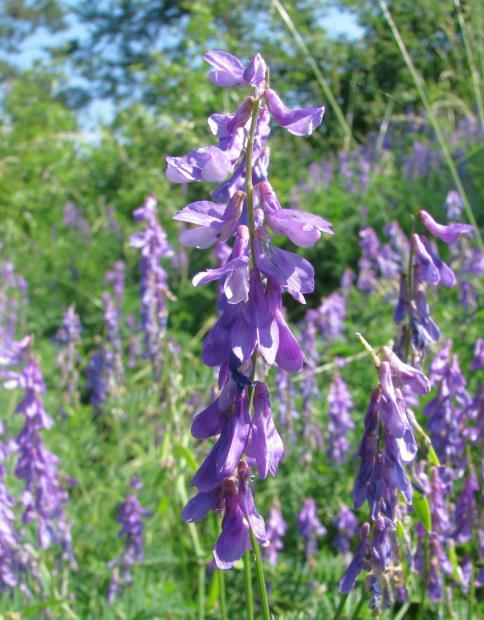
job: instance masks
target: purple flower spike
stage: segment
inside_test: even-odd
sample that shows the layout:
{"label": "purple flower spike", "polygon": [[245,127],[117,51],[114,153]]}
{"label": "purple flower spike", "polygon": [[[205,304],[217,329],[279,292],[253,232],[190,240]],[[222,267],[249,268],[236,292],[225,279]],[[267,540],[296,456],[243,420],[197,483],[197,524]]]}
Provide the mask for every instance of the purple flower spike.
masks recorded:
{"label": "purple flower spike", "polygon": [[420,210],[418,214],[427,230],[434,236],[437,237],[447,244],[454,244],[461,234],[472,234],[475,230],[473,226],[467,224],[457,223],[453,223],[446,225],[440,224],[434,220],[430,214],[424,210]]}
{"label": "purple flower spike", "polygon": [[227,153],[215,146],[209,146],[195,149],[189,152],[187,156],[181,157],[166,157],[167,164],[166,175],[167,179],[174,183],[180,183],[199,182],[203,181],[210,182],[220,182],[224,180],[232,169],[233,165]]}
{"label": "purple flower spike", "polygon": [[333,234],[332,228],[331,224],[319,216],[293,209],[282,209],[275,193],[268,182],[263,182],[258,185],[258,189],[261,205],[268,225],[275,233],[287,235],[292,242],[300,247],[308,248],[314,245],[320,238],[322,233]]}
{"label": "purple flower spike", "polygon": [[270,88],[265,91],[265,98],[269,111],[277,123],[296,136],[302,136],[309,135],[321,124],[325,109],[324,107],[316,108],[302,108],[290,110],[284,104],[277,93]]}
{"label": "purple flower spike", "polygon": [[[120,505],[118,515],[115,520],[121,525],[118,536],[125,538],[125,547],[123,553],[117,558],[111,561],[108,565],[112,570],[112,578],[109,586],[108,599],[109,603],[113,604],[114,600],[121,594],[123,584],[129,587],[132,583],[131,569],[135,564],[144,560],[143,545],[143,533],[144,527],[143,520],[152,514],[141,506],[135,494],[134,493],[127,496],[123,503]],[[131,485],[133,488],[143,486],[135,483]]]}
{"label": "purple flower spike", "polygon": [[269,563],[274,567],[277,563],[278,552],[283,549],[283,544],[282,539],[287,530],[287,525],[282,515],[280,506],[277,502],[271,508],[269,515],[269,521],[267,531],[267,537],[269,544],[265,551]]}
{"label": "purple flower spike", "polygon": [[325,536],[327,532],[326,528],[322,525],[317,516],[317,510],[315,500],[312,498],[305,499],[302,508],[298,515],[297,519],[298,533],[304,538],[306,545],[306,555],[308,558],[318,551],[317,538],[320,537]]}
{"label": "purple flower spike", "polygon": [[[191,433],[200,440],[219,435],[212,448],[190,483],[199,491],[185,506],[183,518],[190,522],[204,518],[209,511],[223,512],[222,531],[214,550],[215,564],[224,569],[232,567],[250,545],[249,530],[263,547],[270,543],[263,519],[256,511],[249,478],[253,466],[261,479],[275,474],[284,451],[283,444],[274,424],[268,388],[262,381],[268,366],[277,366],[279,379],[287,372],[299,372],[305,361],[301,346],[287,324],[282,303],[282,293],[287,292],[301,304],[314,288],[314,268],[302,256],[277,248],[272,244],[269,230],[286,235],[300,247],[310,247],[325,233],[332,234],[330,223],[320,217],[291,209],[282,209],[268,180],[270,119],[272,113],[276,120],[297,136],[309,134],[321,121],[324,108],[288,110],[274,91],[266,88],[267,65],[259,53],[245,66],[236,57],[226,52],[210,51],[203,58],[211,65],[210,80],[220,87],[246,87],[252,89],[235,113],[210,115],[209,129],[218,140],[218,145],[194,149],[185,157],[169,157],[166,177],[173,182],[224,181],[212,193],[213,200],[193,203],[180,210],[173,219],[196,225],[180,234],[182,244],[191,247],[207,248],[214,245],[217,266],[196,274],[192,281],[195,287],[218,280],[218,318],[203,342],[202,359],[207,366],[218,367],[218,393],[211,404],[194,417]],[[273,530],[271,562],[282,544]],[[280,523],[272,529],[282,531]]]}

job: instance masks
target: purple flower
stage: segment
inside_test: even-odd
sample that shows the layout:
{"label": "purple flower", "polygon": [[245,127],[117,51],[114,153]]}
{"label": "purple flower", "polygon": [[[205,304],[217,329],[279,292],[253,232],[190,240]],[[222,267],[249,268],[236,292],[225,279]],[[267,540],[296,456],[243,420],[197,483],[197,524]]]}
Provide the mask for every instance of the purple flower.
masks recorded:
{"label": "purple flower", "polygon": [[7,376],[8,380],[4,385],[8,389],[20,388],[24,390],[24,394],[15,411],[24,416],[24,425],[16,439],[16,452],[18,456],[14,474],[25,484],[20,500],[23,510],[22,520],[24,524],[35,523],[38,543],[41,549],[47,549],[52,543],[61,546],[61,559],[76,565],[71,545],[70,525],[64,509],[69,497],[59,480],[58,457],[46,449],[43,443],[42,430],[52,427],[52,420],[45,410],[42,395],[46,390],[39,365],[31,354],[20,372],[9,372]]}
{"label": "purple flower", "polygon": [[333,234],[332,227],[330,223],[318,216],[293,209],[283,209],[280,204],[276,195],[271,186],[268,182],[262,182],[257,187],[261,208],[263,209],[266,221],[271,230],[276,233],[286,235],[294,244],[305,248],[313,246],[320,238],[322,233]]}
{"label": "purple flower", "polygon": [[229,156],[226,152],[215,146],[209,146],[195,149],[189,152],[187,156],[183,157],[167,157],[167,164],[166,175],[169,181],[175,183],[202,182],[200,181],[213,182],[221,182],[226,178],[233,168],[233,164]]}
{"label": "purple flower", "polygon": [[344,324],[346,316],[346,299],[340,292],[333,292],[325,298],[323,298],[320,305],[316,311],[317,313],[316,324],[322,338],[326,342],[330,342],[336,340],[341,340],[344,329]]}
{"label": "purple flower", "polygon": [[209,74],[209,78],[213,84],[224,88],[235,87],[261,87],[265,84],[266,65],[260,54],[257,54],[245,68],[237,57],[227,52],[219,51],[210,51],[204,55],[203,59],[213,67]]}
{"label": "purple flower", "polygon": [[420,210],[418,214],[427,230],[434,236],[437,237],[447,244],[452,244],[456,242],[460,235],[465,234],[472,234],[475,230],[473,226],[467,224],[457,223],[453,223],[446,225],[440,224],[434,220],[430,214],[424,210]]}
{"label": "purple flower", "polygon": [[446,197],[445,202],[445,206],[448,220],[454,220],[460,217],[462,213],[464,206],[462,199],[458,191],[454,190],[449,190]]}
{"label": "purple flower", "polygon": [[471,367],[472,370],[478,370],[484,368],[484,338],[480,338],[476,340],[474,358]]}
{"label": "purple flower", "polygon": [[303,506],[298,514],[297,518],[298,534],[304,538],[306,547],[306,554],[308,558],[317,552],[317,538],[320,537],[325,536],[327,532],[326,528],[322,525],[317,516],[317,510],[315,500],[312,498],[308,498],[304,500]]}
{"label": "purple flower", "polygon": [[456,528],[453,536],[458,543],[465,543],[470,541],[472,536],[472,528],[476,521],[476,517],[478,513],[476,498],[475,494],[481,490],[475,473],[472,468],[464,483],[461,493],[456,502],[455,518],[456,522]]}
{"label": "purple flower", "polygon": [[56,360],[61,373],[61,390],[69,404],[74,404],[78,399],[77,385],[78,383],[78,365],[80,360],[78,350],[81,338],[81,322],[72,305],[67,308],[63,318],[62,324],[57,333],[55,339],[58,346],[58,350],[56,356]]}
{"label": "purple flower", "polygon": [[[130,586],[132,582],[131,570],[134,565],[144,560],[143,543],[144,519],[151,515],[149,511],[142,507],[134,492],[126,497],[120,506],[116,520],[120,527],[118,537],[125,539],[125,546],[123,552],[120,556],[108,563],[108,565],[112,570],[112,577],[109,587],[108,600],[111,605],[119,594],[121,594],[123,586]],[[137,477],[133,477],[131,484],[133,490],[138,490],[142,486]]]}
{"label": "purple flower", "polygon": [[267,531],[267,538],[270,544],[266,547],[265,552],[269,563],[274,567],[277,563],[278,552],[283,549],[284,546],[282,540],[287,530],[287,525],[282,515],[279,503],[274,503],[270,510]]}
{"label": "purple flower", "polygon": [[121,314],[122,304],[124,295],[125,281],[125,264],[123,260],[119,260],[114,263],[113,269],[106,272],[105,277],[105,284],[112,285],[118,313]]}
{"label": "purple flower", "polygon": [[241,215],[244,198],[244,194],[238,190],[232,197],[227,206],[207,201],[196,202],[188,205],[178,212],[173,219],[197,225],[199,228],[183,231],[180,235],[180,242],[185,246],[206,249],[218,240],[223,242],[234,233]]}
{"label": "purple flower", "polygon": [[325,109],[324,107],[307,108],[297,109],[288,109],[275,91],[269,88],[265,92],[265,97],[269,111],[277,123],[296,136],[302,136],[309,135],[321,124]]}
{"label": "purple flower", "polygon": [[329,420],[328,427],[328,455],[334,463],[341,463],[347,461],[350,455],[350,444],[346,434],[354,428],[354,424],[351,419],[350,413],[354,406],[350,393],[339,372],[336,371],[332,382],[329,389],[328,402],[329,406],[328,415]]}
{"label": "purple flower", "polygon": [[344,504],[342,504],[338,513],[333,523],[337,530],[337,534],[333,542],[333,546],[341,553],[346,553],[349,551],[351,539],[355,536],[358,528],[358,520],[349,507]]}
{"label": "purple flower", "polygon": [[169,258],[173,257],[173,251],[166,238],[166,234],[157,219],[157,202],[155,196],[149,195],[143,205],[133,212],[133,216],[136,220],[146,222],[145,230],[130,235],[130,246],[140,249],[141,255],[140,267],[141,279],[140,285],[141,293],[141,327],[144,334],[145,348],[145,357],[151,361],[154,377],[158,378],[161,372],[162,362],[162,354],[161,347],[167,320],[167,312],[165,300],[169,293],[167,274],[161,264],[162,258]]}

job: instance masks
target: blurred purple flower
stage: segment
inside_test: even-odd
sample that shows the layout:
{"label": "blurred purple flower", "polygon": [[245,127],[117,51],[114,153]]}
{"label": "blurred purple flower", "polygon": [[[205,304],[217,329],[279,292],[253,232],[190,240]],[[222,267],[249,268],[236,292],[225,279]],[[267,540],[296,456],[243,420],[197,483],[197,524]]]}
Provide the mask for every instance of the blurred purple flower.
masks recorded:
{"label": "blurred purple flower", "polygon": [[[118,537],[126,539],[124,549],[121,555],[108,563],[108,567],[112,569],[112,577],[109,585],[108,598],[109,603],[113,604],[115,600],[121,593],[124,587],[133,585],[131,571],[133,566],[144,561],[143,544],[143,537],[144,525],[143,520],[152,514],[142,506],[134,492],[127,496],[120,506],[116,520],[120,527]],[[142,486],[138,477],[134,476],[131,482],[132,491],[139,490]]]}

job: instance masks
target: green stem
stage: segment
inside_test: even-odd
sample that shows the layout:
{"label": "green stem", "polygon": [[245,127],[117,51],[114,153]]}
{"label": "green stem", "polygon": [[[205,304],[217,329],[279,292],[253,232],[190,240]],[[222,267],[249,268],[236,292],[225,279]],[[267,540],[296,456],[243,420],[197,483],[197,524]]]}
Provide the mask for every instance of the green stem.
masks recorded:
{"label": "green stem", "polygon": [[218,570],[219,578],[219,600],[220,608],[221,620],[228,620],[226,602],[225,579],[223,570]]}
{"label": "green stem", "polygon": [[[199,539],[197,530],[194,523],[187,523],[194,548],[198,566],[198,620],[204,620],[205,616],[205,601],[206,579],[205,555]],[[183,504],[186,504],[188,500],[184,477],[182,475],[178,477],[177,484],[178,492]]]}
{"label": "green stem", "polygon": [[484,129],[484,108],[481,90],[480,79],[480,75],[474,59],[473,49],[470,41],[468,35],[460,0],[453,0],[456,7],[459,24],[461,31],[468,62],[471,74],[472,81],[482,129]]}
{"label": "green stem", "polygon": [[468,606],[468,610],[467,619],[469,620],[473,620],[474,616],[475,591],[475,569],[474,564],[475,563],[471,562],[471,570],[469,586]]}
{"label": "green stem", "polygon": [[389,25],[393,35],[417,89],[431,124],[434,130],[445,160],[457,189],[463,201],[468,220],[476,229],[476,239],[481,251],[484,247],[473,211],[462,183],[458,172],[449,150],[448,144],[444,136],[439,123],[434,113],[425,88],[425,84],[422,78],[418,72],[409,54],[404,42],[387,6],[385,0],[378,0],[386,20]]}
{"label": "green stem", "polygon": [[252,547],[254,553],[257,579],[259,588],[259,592],[261,600],[262,611],[264,620],[271,620],[271,617],[264,575],[262,562],[259,545],[252,530],[250,528],[250,536]]}
{"label": "green stem", "polygon": [[354,611],[351,616],[351,620],[357,620],[358,617],[361,610],[366,599],[366,593],[363,589],[363,591],[360,598],[358,603]]}
{"label": "green stem", "polygon": [[250,240],[250,264],[252,269],[255,265],[255,249],[254,245],[255,229],[254,202],[252,176],[252,156],[254,140],[258,114],[261,99],[255,98],[252,111],[251,122],[246,150],[246,196],[248,215],[248,224]]}
{"label": "green stem", "polygon": [[199,560],[198,563],[198,620],[205,620],[205,600],[206,578],[206,570],[205,565],[203,561]]}
{"label": "green stem", "polygon": [[427,588],[429,556],[429,541],[428,534],[429,533],[425,532],[424,545],[424,562],[422,579],[421,584],[421,591],[419,608],[417,616],[418,620],[424,620],[425,616],[425,604],[426,600]]}
{"label": "green stem", "polygon": [[343,593],[341,597],[340,602],[332,619],[333,620],[338,620],[341,616],[347,599],[349,595],[349,593]]}
{"label": "green stem", "polygon": [[250,560],[250,553],[248,549],[244,554],[243,558],[244,570],[244,577],[246,597],[246,614],[247,620],[254,620],[254,613],[252,585],[251,571]]}

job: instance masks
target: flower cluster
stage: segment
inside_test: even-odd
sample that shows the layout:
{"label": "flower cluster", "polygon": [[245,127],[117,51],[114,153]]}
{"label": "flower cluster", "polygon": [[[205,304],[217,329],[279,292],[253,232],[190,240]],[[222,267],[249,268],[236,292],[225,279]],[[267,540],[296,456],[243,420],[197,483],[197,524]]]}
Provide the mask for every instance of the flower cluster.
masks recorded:
{"label": "flower cluster", "polygon": [[402,362],[390,348],[382,347],[384,359],[378,362],[379,386],[373,391],[365,419],[365,431],[359,448],[360,466],[354,489],[354,506],[356,510],[367,501],[370,509],[370,517],[374,527],[367,523],[362,526],[360,545],[340,582],[341,592],[348,592],[352,590],[359,573],[363,570],[367,573],[369,586],[372,593],[372,607],[379,607],[381,594],[386,590],[385,575],[393,562],[398,562],[392,543],[398,517],[397,506],[397,493],[400,492],[408,504],[412,503],[413,489],[404,466],[414,461],[417,451],[417,446],[413,431],[413,414],[409,408],[402,391],[405,385],[417,394],[427,394],[430,390],[430,383],[422,372]]}
{"label": "flower cluster", "polygon": [[349,389],[337,369],[329,389],[328,402],[329,406],[328,415],[329,420],[328,425],[328,457],[335,463],[340,463],[344,462],[349,458],[350,452],[350,444],[346,434],[354,428],[354,424],[351,418],[350,413],[353,408],[353,403]]}
{"label": "flower cluster", "polygon": [[[394,320],[400,325],[408,316],[409,324],[409,329],[403,327],[397,350],[402,358],[406,356],[404,352],[411,344],[415,362],[420,362],[426,354],[429,344],[437,341],[440,337],[440,330],[431,317],[426,295],[427,284],[433,287],[443,286],[451,288],[455,286],[457,282],[456,276],[450,267],[441,259],[436,244],[430,241],[425,235],[414,233],[411,239],[411,248],[413,259],[411,266],[410,280],[406,275],[401,275],[399,298],[394,314]],[[417,215],[430,234],[447,244],[454,244],[462,234],[470,234],[475,230],[472,226],[460,223],[451,223],[447,225],[437,223],[427,211],[420,210]]]}
{"label": "flower cluster", "polygon": [[61,548],[62,559],[74,564],[75,562],[71,544],[70,523],[65,512],[65,506],[69,496],[59,481],[59,458],[43,445],[42,430],[52,427],[52,420],[45,410],[42,397],[45,387],[40,368],[35,358],[28,351],[28,343],[24,351],[27,358],[21,371],[3,371],[4,387],[8,389],[24,389],[23,397],[16,407],[16,412],[23,415],[25,419],[24,425],[16,439],[16,451],[18,455],[15,470],[15,474],[25,485],[20,502],[23,507],[23,524],[35,523],[39,548],[46,549],[52,544],[58,544]]}
{"label": "flower cluster", "polygon": [[[118,536],[125,539],[125,546],[122,554],[117,558],[111,561],[108,566],[112,569],[112,576],[109,586],[108,599],[111,604],[120,595],[124,586],[130,586],[132,582],[131,569],[135,564],[144,560],[143,543],[144,519],[152,514],[140,505],[139,500],[134,492],[127,496],[120,506],[116,520],[120,527]],[[138,490],[143,487],[138,477],[133,477],[131,484],[132,490]]]}
{"label": "flower cluster", "polygon": [[189,204],[177,213],[174,219],[196,226],[180,233],[181,245],[205,249],[221,241],[233,240],[231,255],[222,266],[199,273],[192,279],[195,286],[223,279],[219,318],[203,342],[202,359],[206,365],[219,369],[219,393],[215,400],[193,419],[192,434],[196,439],[219,438],[191,482],[199,493],[184,507],[183,516],[188,522],[202,519],[210,509],[223,512],[222,531],[214,550],[215,563],[222,568],[230,568],[250,546],[250,532],[263,546],[268,544],[264,522],[255,509],[249,480],[254,467],[261,478],[275,474],[283,452],[283,445],[273,422],[268,388],[263,381],[264,366],[276,365],[279,369],[290,372],[300,372],[305,356],[285,319],[282,306],[282,294],[287,292],[298,302],[305,303],[305,295],[314,290],[314,271],[309,262],[299,255],[273,246],[269,231],[285,235],[295,244],[304,248],[314,245],[323,233],[332,234],[331,225],[321,217],[293,209],[283,208],[267,177],[269,160],[268,138],[270,118],[296,136],[309,135],[321,122],[325,108],[288,109],[268,83],[266,65],[259,53],[244,67],[237,57],[225,52],[213,51],[203,57],[212,67],[209,77],[214,84],[222,87],[251,88],[252,92],[233,114],[212,114],[209,119],[209,129],[218,139],[218,146],[196,147],[185,157],[167,157],[166,177],[174,183],[209,181],[221,184],[211,193],[215,202],[205,200]]}
{"label": "flower cluster", "polygon": [[344,504],[342,504],[338,513],[333,523],[338,533],[334,539],[333,545],[339,552],[347,555],[349,552],[351,539],[356,535],[358,528],[358,520],[350,508]]}
{"label": "flower cluster", "polygon": [[61,388],[68,404],[74,404],[78,399],[78,375],[79,355],[78,350],[81,339],[81,324],[79,316],[75,311],[73,305],[70,305],[64,314],[62,323],[57,333],[55,338],[58,348],[56,356],[56,360],[61,373]]}
{"label": "flower cluster", "polygon": [[278,552],[282,550],[284,546],[282,540],[287,530],[287,524],[283,517],[279,503],[274,503],[270,510],[267,529],[266,531],[269,544],[265,549],[266,557],[268,558],[268,562],[273,566],[277,564]]}
{"label": "flower cluster", "polygon": [[427,427],[430,433],[433,446],[441,462],[458,468],[465,468],[465,449],[466,441],[479,439],[475,435],[476,431],[471,424],[471,411],[472,399],[466,387],[467,382],[460,368],[458,356],[451,353],[452,342],[448,340],[443,346],[430,365],[430,374],[432,382],[437,391],[435,397],[425,405],[423,411],[428,419]]}
{"label": "flower cluster", "polygon": [[9,261],[0,263],[0,356],[9,350],[11,344],[14,343],[21,309],[28,305],[27,284],[23,276],[16,274],[13,264]]}
{"label": "flower cluster", "polygon": [[130,246],[140,249],[141,253],[140,267],[141,279],[141,327],[144,333],[145,349],[145,357],[151,361],[154,377],[158,378],[161,372],[162,364],[162,343],[167,321],[167,314],[166,301],[169,291],[166,272],[160,263],[163,258],[169,258],[173,256],[173,251],[167,240],[166,235],[157,218],[157,200],[153,195],[149,195],[142,206],[133,211],[133,217],[138,221],[145,222],[146,226],[144,230],[133,234],[130,239]]}
{"label": "flower cluster", "polygon": [[327,530],[317,517],[317,510],[315,500],[312,498],[306,498],[302,508],[298,514],[297,521],[298,532],[303,538],[305,542],[305,546],[306,556],[308,560],[318,551],[317,538],[319,537],[326,536]]}

